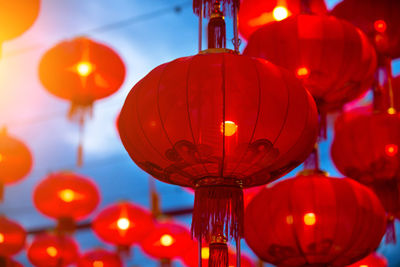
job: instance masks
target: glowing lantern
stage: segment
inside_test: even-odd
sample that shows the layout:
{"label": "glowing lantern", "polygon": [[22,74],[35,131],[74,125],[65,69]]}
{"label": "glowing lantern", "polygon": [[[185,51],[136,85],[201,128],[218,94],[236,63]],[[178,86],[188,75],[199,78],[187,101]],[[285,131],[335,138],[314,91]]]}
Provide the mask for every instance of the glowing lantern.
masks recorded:
{"label": "glowing lantern", "polygon": [[190,247],[193,241],[191,240],[190,233],[186,228],[176,223],[168,222],[158,222],[153,229],[141,243],[140,242],[141,247],[146,254],[154,258],[164,261],[169,261],[184,254]]}
{"label": "glowing lantern", "polygon": [[154,222],[150,213],[140,207],[127,202],[120,202],[120,203],[108,206],[98,214],[92,223],[93,230],[103,241],[122,247],[128,247],[143,240],[147,234],[151,231],[154,226]]}
{"label": "glowing lantern", "polygon": [[[125,78],[125,66],[118,54],[110,48],[87,38],[79,38],[62,42],[51,49],[45,54],[41,60],[39,67],[39,76],[42,83],[49,92],[58,97],[67,100],[71,102],[71,108],[69,114],[70,118],[76,119],[81,124],[81,131],[83,131],[83,124],[87,113],[91,113],[91,108],[94,102],[107,97],[116,92],[121,86]],[[78,165],[81,165],[82,149],[81,143],[78,150]]]}
{"label": "glowing lantern", "polygon": [[36,236],[29,247],[27,252],[29,261],[36,267],[60,267],[69,266],[77,261],[78,257],[78,247],[74,240],[69,237],[65,236],[61,236],[49,234],[43,234]]}
{"label": "glowing lantern", "polygon": [[4,216],[0,216],[0,258],[5,257],[13,256],[19,252],[24,248],[26,236],[26,232],[23,227],[15,222],[8,219]]}
{"label": "glowing lantern", "polygon": [[263,0],[242,0],[241,7],[239,13],[239,30],[242,36],[247,39],[258,29],[267,24],[276,21],[280,21],[290,16],[302,13],[325,14],[327,11],[325,3],[323,0],[307,0],[308,4],[305,5],[303,0],[271,0],[267,1]]}
{"label": "glowing lantern", "polygon": [[279,22],[269,23],[258,30],[252,35],[244,52],[245,55],[260,57],[268,60],[291,71],[302,80],[303,84],[315,98],[319,111],[324,113],[340,109],[343,105],[359,96],[368,89],[373,80],[376,66],[376,57],[374,49],[369,43],[367,37],[359,30],[351,24],[332,16],[298,15]]}
{"label": "glowing lantern", "polygon": [[91,251],[87,252],[82,256],[80,258],[78,262],[77,267],[120,267],[124,266],[118,254],[114,253],[101,249]]}
{"label": "glowing lantern", "polygon": [[47,216],[58,220],[59,224],[59,230],[64,231],[72,231],[74,228],[75,221],[84,218],[94,211],[100,200],[99,193],[97,187],[89,178],[70,172],[60,172],[51,174],[47,177],[35,188],[33,196],[34,203],[37,209],[43,214]]}
{"label": "glowing lantern", "polygon": [[25,144],[18,140],[13,137],[9,136],[5,128],[0,131],[0,202],[3,198],[3,189],[4,185],[8,184],[12,184],[17,182],[25,177],[30,171],[32,167],[32,156],[28,148]]}
{"label": "glowing lantern", "polygon": [[351,265],[346,266],[348,267],[387,267],[388,265],[386,258],[379,254],[375,252],[373,253],[372,253],[363,259]]}
{"label": "glowing lantern", "polygon": [[211,218],[221,218],[224,223],[225,234],[236,239],[242,235],[243,196],[242,189],[263,184],[274,180],[287,173],[301,163],[311,151],[317,135],[317,120],[314,102],[295,77],[263,60],[237,55],[226,50],[216,49],[203,51],[202,54],[176,60],[158,67],[151,72],[134,87],[128,96],[118,121],[118,127],[122,142],[133,160],[144,170],[159,180],[169,183],[195,188],[195,203],[192,228],[194,236],[208,238],[216,223]]}
{"label": "glowing lantern", "polygon": [[317,173],[309,172],[308,176],[301,175],[278,183],[271,187],[263,189],[248,205],[245,216],[245,234],[246,242],[259,258],[274,265],[290,267],[313,266],[330,266],[335,267],[344,266],[355,262],[372,252],[379,246],[381,238],[385,232],[386,220],[386,215],[378,199],[371,190],[351,179],[345,178],[330,178]]}
{"label": "glowing lantern", "polygon": [[400,19],[398,15],[400,12],[400,2],[395,0],[345,0],[335,6],[335,7],[331,13],[336,16],[348,20],[364,31],[375,45],[379,54],[393,58],[400,57]]}

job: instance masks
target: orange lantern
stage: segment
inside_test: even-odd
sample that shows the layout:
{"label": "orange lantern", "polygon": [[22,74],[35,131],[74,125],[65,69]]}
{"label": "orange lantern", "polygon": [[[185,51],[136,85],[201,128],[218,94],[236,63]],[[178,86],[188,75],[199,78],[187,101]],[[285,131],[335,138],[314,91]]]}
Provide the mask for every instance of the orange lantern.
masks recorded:
{"label": "orange lantern", "polygon": [[145,237],[151,231],[154,226],[154,222],[150,213],[140,207],[127,202],[121,202],[107,207],[97,215],[97,217],[93,220],[92,225],[93,230],[97,236],[106,242],[116,245],[121,248],[128,248],[133,244],[142,241]]}
{"label": "orange lantern", "polygon": [[102,249],[98,249],[96,250],[90,251],[86,253],[82,256],[81,257],[78,262],[77,267],[120,267],[124,266],[118,254],[114,253]]}
{"label": "orange lantern", "polygon": [[[117,91],[121,86],[125,78],[125,67],[123,61],[115,51],[104,45],[84,37],[62,42],[57,45],[48,51],[41,60],[39,67],[39,77],[44,87],[52,94],[60,98],[70,101],[71,105],[69,116],[77,120],[81,126],[81,139],[85,117],[90,111],[92,106],[95,101],[109,96]],[[78,154],[78,165],[82,164],[82,148],[80,143]]]}
{"label": "orange lantern", "polygon": [[77,261],[78,255],[78,247],[74,240],[67,236],[61,236],[50,234],[43,234],[36,236],[28,249],[27,254],[29,260],[34,266],[39,267],[60,267],[69,266]]}
{"label": "orange lantern", "polygon": [[60,172],[51,174],[47,177],[34,189],[33,200],[36,207],[41,213],[47,216],[59,220],[59,231],[73,231],[76,219],[77,221],[87,216],[96,209],[100,199],[99,193],[97,187],[89,178],[70,172]]}
{"label": "orange lantern", "polygon": [[3,186],[6,184],[12,184],[17,182],[26,176],[30,171],[32,167],[32,156],[28,148],[25,144],[18,140],[12,137],[7,134],[7,131],[4,127],[0,132],[0,202],[3,197]]}
{"label": "orange lantern", "polygon": [[0,258],[8,257],[16,254],[22,250],[25,244],[26,236],[26,232],[23,227],[15,222],[8,219],[4,216],[0,216]]}

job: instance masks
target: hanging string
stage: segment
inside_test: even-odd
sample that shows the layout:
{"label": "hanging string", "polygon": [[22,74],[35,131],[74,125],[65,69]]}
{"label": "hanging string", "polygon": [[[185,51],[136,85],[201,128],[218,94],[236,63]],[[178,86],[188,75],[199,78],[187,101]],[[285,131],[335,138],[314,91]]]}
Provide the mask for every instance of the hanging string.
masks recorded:
{"label": "hanging string", "polygon": [[233,30],[234,36],[233,40],[234,48],[236,53],[239,53],[240,41],[240,40],[238,37],[238,4],[236,3],[234,3],[234,7],[233,22]]}
{"label": "hanging string", "polygon": [[198,46],[199,54],[202,50],[202,43],[203,27],[203,2],[204,1],[200,0],[201,7],[200,11],[199,22],[199,41]]}
{"label": "hanging string", "polygon": [[390,114],[394,114],[397,112],[394,106],[394,101],[393,86],[392,82],[393,78],[392,74],[391,59],[389,58],[385,60],[385,64],[387,76],[388,89],[389,103],[389,109],[386,111]]}

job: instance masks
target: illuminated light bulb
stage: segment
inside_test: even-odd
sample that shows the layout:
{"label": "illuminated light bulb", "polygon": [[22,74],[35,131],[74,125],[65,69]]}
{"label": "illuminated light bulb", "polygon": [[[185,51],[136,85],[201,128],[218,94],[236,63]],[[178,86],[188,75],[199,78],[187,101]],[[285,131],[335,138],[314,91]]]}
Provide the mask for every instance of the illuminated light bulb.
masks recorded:
{"label": "illuminated light bulb", "polygon": [[161,245],[166,247],[171,246],[174,242],[174,240],[172,236],[168,234],[164,234],[160,239],[160,241]]}
{"label": "illuminated light bulb", "polygon": [[391,115],[396,114],[396,109],[392,107],[391,107],[389,108],[388,108],[387,112],[389,112],[387,113]]}
{"label": "illuminated light bulb", "polygon": [[58,253],[58,252],[56,248],[52,246],[48,247],[47,247],[46,251],[48,255],[52,257],[56,257]]}
{"label": "illuminated light bulb", "polygon": [[289,12],[288,12],[287,8],[286,8],[282,6],[278,6],[274,8],[273,12],[273,16],[276,21],[280,21],[285,19],[289,16]]}
{"label": "illuminated light bulb", "polygon": [[397,154],[398,150],[398,146],[394,144],[389,144],[385,146],[385,151],[386,155],[391,156],[395,156]]}
{"label": "illuminated light bulb", "polygon": [[93,65],[89,62],[84,61],[79,63],[76,66],[76,70],[79,75],[85,77],[91,74],[93,70]]}
{"label": "illuminated light bulb", "polygon": [[387,27],[387,25],[385,21],[383,20],[378,20],[374,22],[374,27],[377,32],[384,33],[386,31]]}
{"label": "illuminated light bulb", "polygon": [[205,247],[201,249],[201,255],[202,259],[206,260],[209,259],[209,248],[207,247]]}
{"label": "illuminated light bulb", "polygon": [[307,78],[309,76],[309,72],[308,68],[304,67],[299,67],[301,68],[298,68],[296,72],[296,76],[299,78]]}
{"label": "illuminated light bulb", "polygon": [[315,225],[316,221],[316,215],[313,213],[308,213],[304,215],[304,223],[309,226]]}
{"label": "illuminated light bulb", "polygon": [[[237,131],[238,126],[232,121],[225,121],[225,125],[224,123],[221,123],[220,129],[221,133],[222,133],[226,136],[230,136],[234,135]],[[225,134],[224,131],[224,124],[225,126]]]}
{"label": "illuminated light bulb", "polygon": [[4,234],[0,233],[0,243],[4,243],[5,239]]}
{"label": "illuminated light bulb", "polygon": [[364,265],[360,265],[359,267],[370,267],[368,265],[362,264]]}
{"label": "illuminated light bulb", "polygon": [[130,223],[129,219],[125,218],[119,218],[117,222],[117,224],[118,228],[122,230],[126,230],[130,227]]}
{"label": "illuminated light bulb", "polygon": [[102,261],[94,261],[93,263],[93,267],[103,267],[104,265]]}
{"label": "illuminated light bulb", "polygon": [[290,225],[292,225],[294,220],[293,221],[293,216],[292,215],[288,215],[286,218],[286,223]]}
{"label": "illuminated light bulb", "polygon": [[58,194],[59,198],[63,200],[63,201],[68,203],[74,201],[75,199],[75,192],[73,190],[69,189],[65,189],[61,191]]}

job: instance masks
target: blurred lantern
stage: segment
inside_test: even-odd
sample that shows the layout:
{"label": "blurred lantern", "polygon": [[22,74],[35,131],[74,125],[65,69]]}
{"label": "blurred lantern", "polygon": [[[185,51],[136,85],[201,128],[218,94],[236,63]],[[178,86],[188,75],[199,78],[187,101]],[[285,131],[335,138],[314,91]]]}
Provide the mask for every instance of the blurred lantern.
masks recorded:
{"label": "blurred lantern", "polygon": [[269,60],[273,63],[288,69],[299,78],[314,97],[321,115],[321,124],[322,136],[326,136],[325,127],[325,113],[340,109],[347,102],[352,100],[361,95],[372,83],[376,66],[376,56],[373,48],[364,34],[351,24],[331,16],[298,15],[279,22],[269,23],[258,30],[252,35],[244,52],[245,55],[260,57]]}
{"label": "blurred lantern", "polygon": [[36,236],[29,247],[27,251],[28,259],[34,266],[39,267],[58,267],[69,266],[77,261],[78,257],[78,247],[74,240],[67,236],[62,236],[50,234],[41,234]]}
{"label": "blurred lantern", "polygon": [[325,3],[323,0],[272,0],[268,1],[262,0],[242,0],[239,16],[239,30],[242,36],[247,40],[251,35],[251,34],[261,27],[273,21],[280,21],[290,16],[302,13],[325,14],[327,11]]}
{"label": "blurred lantern", "polygon": [[356,26],[363,30],[369,37],[377,49],[379,55],[395,58],[400,57],[400,19],[398,15],[400,12],[400,1],[396,0],[344,0],[336,6],[331,13],[336,16],[347,20],[351,22]]}
{"label": "blurred lantern", "polygon": [[125,66],[118,54],[110,48],[87,38],[77,38],[72,40],[62,42],[51,49],[45,54],[41,60],[39,67],[39,76],[43,85],[49,92],[58,97],[67,100],[71,102],[71,107],[69,113],[69,117],[78,121],[81,127],[80,138],[80,145],[78,151],[78,165],[82,165],[82,142],[83,126],[87,113],[91,114],[91,110],[92,106],[95,101],[109,96],[116,92],[121,86],[125,77]]}
{"label": "blurred lantern", "polygon": [[23,227],[15,222],[8,219],[4,216],[0,215],[0,258],[4,259],[14,255],[21,251],[24,248],[26,236],[26,232]]}
{"label": "blurred lantern", "polygon": [[119,202],[121,203],[111,205],[102,210],[92,222],[92,228],[96,235],[106,242],[113,244],[124,250],[129,250],[130,246],[141,241],[150,233],[154,226],[154,222],[150,213],[140,207],[127,202]]}
{"label": "blurred lantern", "polygon": [[43,214],[47,216],[58,220],[58,230],[62,232],[72,232],[75,227],[75,221],[82,219],[95,210],[100,200],[99,193],[97,187],[89,178],[70,172],[60,172],[51,174],[41,181],[34,191],[33,199],[35,207]]}
{"label": "blurred lantern", "polygon": [[28,148],[25,144],[18,140],[8,135],[7,131],[4,127],[0,132],[0,203],[3,199],[3,195],[4,185],[9,184],[16,183],[27,175],[30,171],[32,167],[32,156]]}
{"label": "blurred lantern", "polygon": [[121,267],[124,265],[123,264],[118,254],[114,253],[101,249],[95,249],[97,250],[90,251],[81,256],[78,262],[77,267]]}
{"label": "blurred lantern", "polygon": [[346,266],[348,267],[387,267],[388,265],[386,258],[379,254],[375,252],[372,253],[363,259],[351,265]]}
{"label": "blurred lantern", "polygon": [[385,231],[386,219],[385,213],[378,199],[371,190],[351,179],[345,178],[329,178],[317,172],[309,171],[307,176],[303,175],[277,183],[272,187],[263,189],[252,201],[246,209],[245,220],[245,237],[248,245],[262,260],[280,266],[292,267],[309,266],[344,266],[356,262],[375,250],[379,245]]}
{"label": "blurred lantern", "polygon": [[[11,1],[5,0],[0,0],[0,28],[2,29],[0,33],[0,44],[5,41],[13,39],[17,37],[23,33],[32,26],[37,17],[39,13],[40,5],[40,0],[15,0]],[[0,46],[0,52],[1,50],[1,44]]]}
{"label": "blurred lantern", "polygon": [[185,227],[173,222],[165,222],[159,221],[152,230],[141,243],[141,247],[146,254],[152,257],[160,260],[163,266],[169,266],[171,260],[175,258],[183,255],[189,249],[192,242],[189,231]]}

